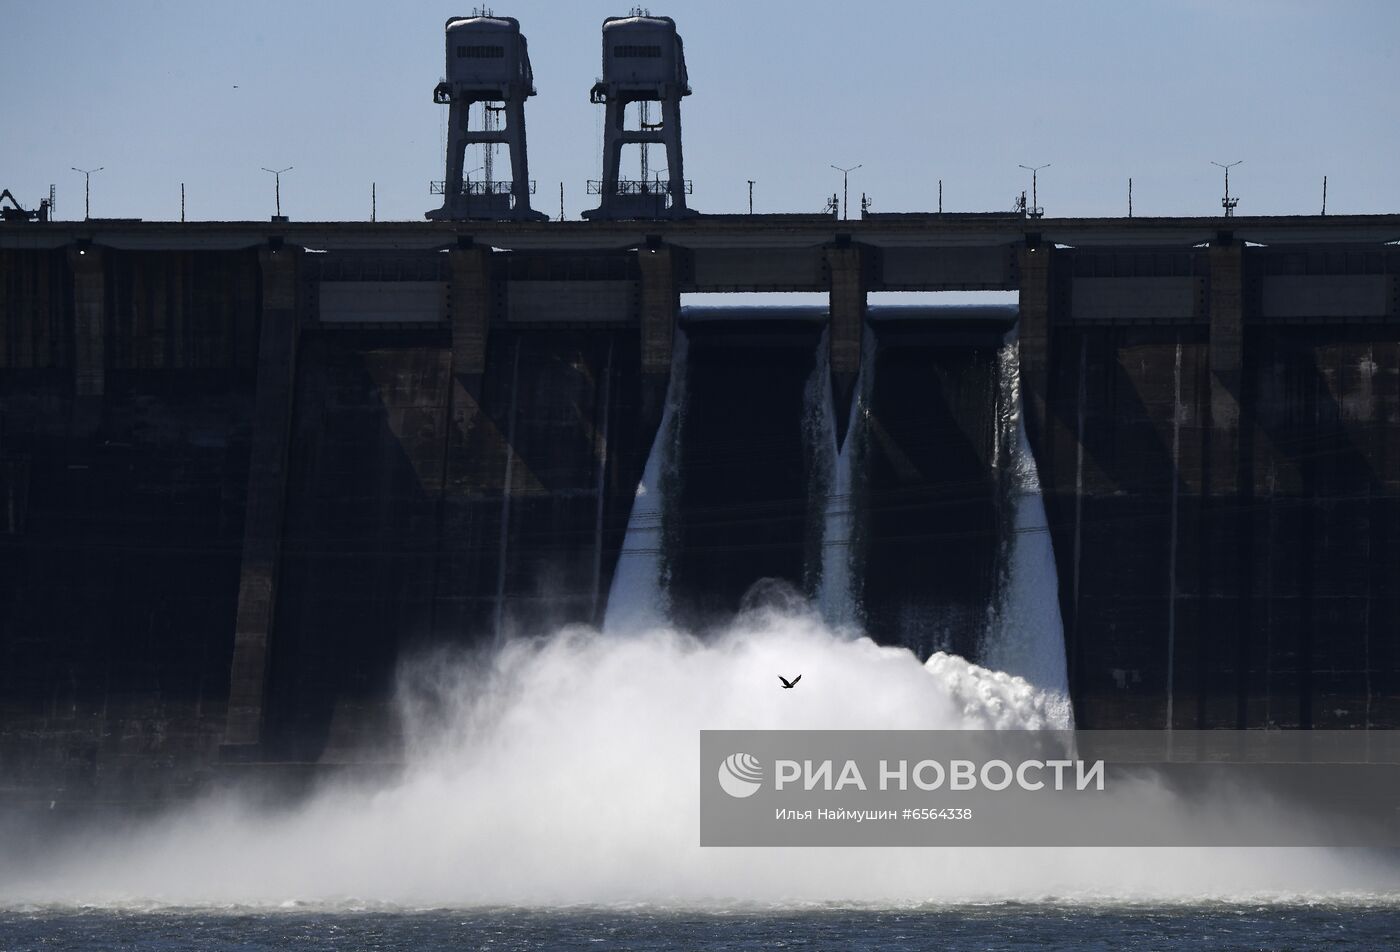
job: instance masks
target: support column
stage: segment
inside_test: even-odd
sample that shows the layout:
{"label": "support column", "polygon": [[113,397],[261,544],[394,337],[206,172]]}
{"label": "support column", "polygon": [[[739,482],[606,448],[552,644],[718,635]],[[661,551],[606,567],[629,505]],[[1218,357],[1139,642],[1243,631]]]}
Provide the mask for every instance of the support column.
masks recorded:
{"label": "support column", "polygon": [[1246,727],[1251,686],[1250,624],[1252,536],[1247,497],[1253,489],[1242,476],[1243,312],[1243,243],[1222,232],[1209,248],[1209,325],[1208,356],[1210,399],[1210,426],[1206,456],[1200,530],[1203,602],[1199,622],[1199,638],[1197,718],[1195,728]]}
{"label": "support column", "polygon": [[1038,236],[1028,236],[1025,245],[1019,249],[1019,323],[1018,332],[1021,394],[1027,434],[1037,458],[1044,464],[1046,448],[1050,351],[1051,347],[1049,329],[1052,293],[1051,247],[1041,242]]}
{"label": "support column", "polygon": [[449,252],[450,272],[449,309],[452,332],[452,370],[455,380],[473,397],[472,404],[479,402],[485,367],[492,304],[491,267],[491,249],[469,246],[456,248]]}
{"label": "support column", "polygon": [[75,436],[90,436],[100,427],[105,386],[105,253],[100,247],[87,244],[69,248],[68,255],[73,278],[74,300],[74,386],[73,428]]}
{"label": "support column", "polygon": [[227,759],[258,760],[264,740],[264,715],[283,522],[289,434],[292,419],[298,333],[297,296],[300,248],[262,248],[259,253],[262,281],[261,316],[256,390],[241,571],[224,748]]}
{"label": "support column", "polygon": [[[448,407],[432,626],[445,644],[492,630],[493,613],[486,605],[487,595],[496,596],[497,588],[486,580],[499,577],[498,551],[488,527],[496,512],[502,511],[503,500],[495,496],[496,480],[507,466],[514,450],[509,437],[509,424],[501,406],[492,406],[494,417],[486,414],[483,405],[490,330],[495,304],[492,249],[464,243],[449,251],[449,280],[445,319],[452,331]],[[508,495],[506,480],[501,480],[501,495]],[[507,355],[506,380],[510,381],[510,359]],[[500,542],[505,527],[495,537]]]}
{"label": "support column", "polygon": [[14,368],[16,364],[9,343],[11,332],[11,318],[9,304],[13,293],[10,274],[14,252],[0,249],[0,370]]}
{"label": "support column", "polygon": [[1209,344],[1211,445],[1208,493],[1212,495],[1232,494],[1238,490],[1238,434],[1240,418],[1240,394],[1242,378],[1243,318],[1242,243],[1232,240],[1229,235],[1223,235],[1210,247]]}
{"label": "support column", "polygon": [[643,445],[648,445],[661,417],[670,376],[676,319],[679,311],[679,295],[673,250],[661,244],[650,244],[638,250],[641,284],[640,329],[641,338],[642,424],[646,438]]}
{"label": "support column", "polygon": [[847,243],[840,243],[825,249],[830,281],[828,343],[838,451],[844,443],[856,381],[860,370],[862,341],[867,302],[864,257],[860,246]]}

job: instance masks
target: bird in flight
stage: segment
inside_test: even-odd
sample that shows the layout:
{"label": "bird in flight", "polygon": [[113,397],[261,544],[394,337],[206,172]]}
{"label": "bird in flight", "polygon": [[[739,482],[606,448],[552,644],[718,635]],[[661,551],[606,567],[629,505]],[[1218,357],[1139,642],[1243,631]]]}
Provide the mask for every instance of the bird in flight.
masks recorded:
{"label": "bird in flight", "polygon": [[790,689],[796,686],[796,685],[802,676],[800,674],[790,681],[779,674],[779,679],[782,683],[783,689]]}

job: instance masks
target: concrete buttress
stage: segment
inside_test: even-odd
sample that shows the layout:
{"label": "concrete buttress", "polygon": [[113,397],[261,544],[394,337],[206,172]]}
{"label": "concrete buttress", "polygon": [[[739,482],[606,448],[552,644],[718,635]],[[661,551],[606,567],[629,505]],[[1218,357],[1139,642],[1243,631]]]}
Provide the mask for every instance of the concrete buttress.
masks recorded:
{"label": "concrete buttress", "polygon": [[288,456],[288,436],[291,424],[298,338],[297,276],[301,249],[267,247],[259,252],[262,281],[262,301],[255,400],[242,563],[241,567],[227,721],[224,743],[226,755],[256,755],[263,738],[263,727],[281,543]]}
{"label": "concrete buttress", "polygon": [[673,251],[664,246],[644,247],[637,251],[641,278],[641,305],[640,312],[642,403],[641,420],[644,432],[654,432],[661,416],[670,375],[676,321],[679,309],[679,293]]}
{"label": "concrete buttress", "polygon": [[69,249],[69,260],[73,275],[74,315],[74,435],[85,436],[94,432],[100,424],[105,383],[105,274],[103,249],[93,246],[79,247]]}
{"label": "concrete buttress", "polygon": [[1019,330],[1020,386],[1027,433],[1033,448],[1040,454],[1046,435],[1050,356],[1050,340],[1049,323],[1052,289],[1051,261],[1053,250],[1038,241],[1029,241],[1019,249]]}
{"label": "concrete buttress", "polygon": [[866,313],[866,287],[863,252],[859,246],[846,243],[826,248],[826,260],[830,276],[829,307],[830,318],[828,340],[838,449],[844,442],[856,380],[860,369],[863,327]]}

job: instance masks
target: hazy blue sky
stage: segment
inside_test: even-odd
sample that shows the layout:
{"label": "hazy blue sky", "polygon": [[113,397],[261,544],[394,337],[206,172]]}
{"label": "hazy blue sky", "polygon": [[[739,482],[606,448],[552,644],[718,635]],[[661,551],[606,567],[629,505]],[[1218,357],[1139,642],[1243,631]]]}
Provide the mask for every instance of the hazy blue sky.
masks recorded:
{"label": "hazy blue sky", "polygon": [[[1054,163],[1041,176],[1040,201],[1050,215],[1122,215],[1131,174],[1137,215],[1218,214],[1221,175],[1208,161],[1245,160],[1231,177],[1241,214],[1315,213],[1325,172],[1331,213],[1400,211],[1400,2],[1270,0],[932,3],[714,2],[675,0],[649,8],[678,19],[695,92],[682,106],[688,177],[694,180],[693,206],[704,211],[742,211],[752,177],[758,211],[817,211],[841,181],[827,166],[863,164],[851,187],[871,193],[876,211],[932,210],[941,176],[948,211],[1005,209],[1029,182],[1017,164]],[[433,204],[427,182],[441,177],[445,108],[431,103],[431,91],[442,72],[442,27],[447,15],[472,11],[468,3],[265,2],[7,0],[3,4],[6,50],[0,61],[0,183],[31,203],[57,183],[60,218],[82,217],[82,179],[69,166],[106,168],[93,177],[93,216],[179,217],[179,184],[186,182],[191,219],[265,218],[272,211],[272,180],[259,166],[296,166],[283,180],[283,211],[296,219],[368,218],[370,181],[377,181],[380,218],[418,218]],[[590,105],[587,92],[599,71],[600,23],[630,3],[516,1],[491,3],[494,13],[518,17],[529,40],[539,93],[526,107],[538,207],[557,215],[560,180],[570,218],[589,205],[583,183],[598,176],[602,107]]]}

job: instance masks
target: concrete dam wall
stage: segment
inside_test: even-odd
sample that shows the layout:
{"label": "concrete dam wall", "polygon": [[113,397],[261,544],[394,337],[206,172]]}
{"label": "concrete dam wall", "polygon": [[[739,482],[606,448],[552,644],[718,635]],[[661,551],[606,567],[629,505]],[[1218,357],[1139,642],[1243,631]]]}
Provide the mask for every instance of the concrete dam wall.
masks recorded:
{"label": "concrete dam wall", "polygon": [[[449,226],[111,226],[68,224],[5,229],[0,259],[0,798],[142,800],[187,796],[219,771],[248,765],[392,762],[396,758],[392,690],[398,660],[439,646],[478,647],[571,623],[601,624],[643,468],[662,415],[678,325],[687,336],[679,473],[663,532],[675,622],[698,631],[729,618],[760,579],[779,579],[810,598],[821,585],[827,486],[812,432],[814,380],[829,380],[841,440],[860,441],[850,500],[852,585],[863,626],[878,641],[981,657],[1016,524],[1009,490],[1006,416],[1022,406],[1047,510],[1075,720],[1081,727],[1400,727],[1400,431],[1400,267],[1394,219],[1239,220],[1228,235],[1217,220],[1077,221],[766,221],[483,225],[468,239]],[[799,312],[745,307],[718,318],[679,309],[682,291],[826,290],[830,307]],[[1018,290],[1018,309],[868,309],[870,290]],[[1009,333],[1018,337],[1019,367],[1003,361]],[[853,400],[864,415],[845,433]]]}

